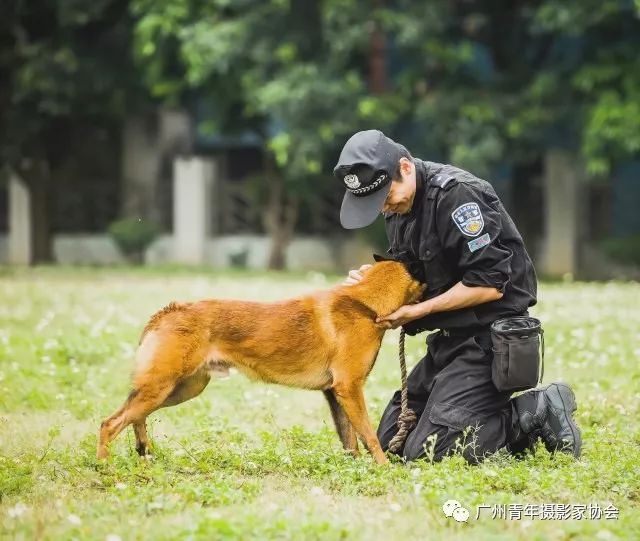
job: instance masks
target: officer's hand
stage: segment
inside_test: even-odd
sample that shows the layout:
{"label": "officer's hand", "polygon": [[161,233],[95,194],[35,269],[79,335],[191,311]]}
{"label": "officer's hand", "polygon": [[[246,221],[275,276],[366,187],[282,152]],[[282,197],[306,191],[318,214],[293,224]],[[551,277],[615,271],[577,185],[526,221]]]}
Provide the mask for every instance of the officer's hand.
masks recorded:
{"label": "officer's hand", "polygon": [[420,312],[418,307],[415,305],[406,305],[402,306],[397,310],[386,316],[380,316],[376,318],[376,323],[386,329],[394,329],[422,316],[423,314]]}
{"label": "officer's hand", "polygon": [[363,273],[367,270],[373,266],[370,264],[363,264],[359,269],[355,270],[350,270],[347,279],[343,283],[343,285],[353,285],[361,281],[363,277]]}

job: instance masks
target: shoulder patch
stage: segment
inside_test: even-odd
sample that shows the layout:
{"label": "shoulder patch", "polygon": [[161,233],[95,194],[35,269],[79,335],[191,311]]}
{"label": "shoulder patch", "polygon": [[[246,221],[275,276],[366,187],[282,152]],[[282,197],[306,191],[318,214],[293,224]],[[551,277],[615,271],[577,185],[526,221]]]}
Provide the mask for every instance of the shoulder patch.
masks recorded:
{"label": "shoulder patch", "polygon": [[489,244],[491,241],[489,233],[485,233],[485,234],[477,238],[472,240],[467,243],[469,248],[472,253],[483,247]]}
{"label": "shoulder patch", "polygon": [[463,234],[468,236],[475,237],[479,235],[484,227],[484,220],[478,204],[474,202],[468,202],[455,209],[451,215],[454,222]]}

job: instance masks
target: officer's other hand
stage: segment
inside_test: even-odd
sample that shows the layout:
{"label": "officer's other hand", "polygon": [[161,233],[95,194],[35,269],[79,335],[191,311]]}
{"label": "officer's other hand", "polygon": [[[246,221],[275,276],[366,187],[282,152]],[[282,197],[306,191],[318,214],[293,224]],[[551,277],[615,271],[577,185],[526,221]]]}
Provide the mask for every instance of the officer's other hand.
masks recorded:
{"label": "officer's other hand", "polygon": [[416,305],[404,305],[397,310],[386,316],[379,316],[375,319],[377,324],[386,329],[395,329],[409,322],[422,316]]}
{"label": "officer's other hand", "polygon": [[343,285],[352,285],[356,284],[362,280],[364,272],[374,265],[368,264],[363,264],[359,269],[355,270],[350,270],[347,278],[343,283]]}

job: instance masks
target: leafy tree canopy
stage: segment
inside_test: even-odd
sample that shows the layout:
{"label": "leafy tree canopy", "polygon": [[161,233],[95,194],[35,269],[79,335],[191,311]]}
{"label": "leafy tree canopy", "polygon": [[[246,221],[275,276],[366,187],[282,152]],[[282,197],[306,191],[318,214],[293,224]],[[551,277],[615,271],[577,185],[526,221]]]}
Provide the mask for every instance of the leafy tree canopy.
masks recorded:
{"label": "leafy tree canopy", "polygon": [[506,0],[492,0],[485,2],[451,2],[444,0],[426,4],[400,0],[381,13],[388,32],[394,35],[395,52],[401,64],[397,78],[399,90],[411,103],[414,122],[432,131],[429,137],[442,145],[442,152],[455,162],[480,171],[497,160],[526,161],[553,146],[569,146],[582,154],[592,174],[606,174],[615,161],[637,156],[640,149],[640,134],[637,129],[640,118],[640,42],[639,3],[625,0],[537,1],[513,2]]}
{"label": "leafy tree canopy", "polygon": [[128,2],[124,0],[19,0],[4,3],[0,20],[0,131],[0,156],[4,162],[19,166],[22,161],[34,159],[52,161],[69,150],[64,148],[65,130],[72,122],[84,120],[96,121],[110,119],[121,114],[131,105],[132,91],[141,89],[131,68],[131,20],[127,12]]}
{"label": "leafy tree canopy", "polygon": [[136,34],[136,51],[148,83],[156,96],[171,100],[182,100],[194,90],[216,105],[221,120],[215,128],[220,132],[236,127],[253,127],[262,135],[290,189],[302,191],[304,181],[327,175],[324,158],[352,132],[363,127],[390,127],[407,105],[401,97],[390,94],[372,95],[367,88],[371,31],[375,19],[367,3],[338,0],[311,3],[304,0],[244,0],[240,1],[134,0],[134,14],[139,17]]}

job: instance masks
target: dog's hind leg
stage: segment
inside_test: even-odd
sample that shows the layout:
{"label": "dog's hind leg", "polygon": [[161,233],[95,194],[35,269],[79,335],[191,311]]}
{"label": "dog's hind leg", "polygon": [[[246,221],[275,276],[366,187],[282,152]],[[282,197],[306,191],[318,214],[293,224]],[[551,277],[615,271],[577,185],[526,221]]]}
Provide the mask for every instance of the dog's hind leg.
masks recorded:
{"label": "dog's hind leg", "polygon": [[378,464],[383,464],[389,462],[383,452],[376,434],[371,425],[366,408],[363,392],[363,383],[350,381],[348,382],[337,382],[334,386],[336,397],[343,408],[354,429],[361,438],[364,444]]}
{"label": "dog's hind leg", "polygon": [[354,456],[358,456],[358,443],[356,433],[344,410],[337,400],[334,390],[332,389],[322,391],[329,405],[332,416],[337,432],[345,450],[349,452]]}
{"label": "dog's hind leg", "polygon": [[[200,369],[194,374],[183,379],[178,382],[170,393],[158,408],[174,406],[197,396],[201,393],[210,381],[210,377],[204,369]],[[144,457],[150,454],[150,446],[146,428],[146,417],[137,421],[133,422],[133,426],[136,439],[136,450],[139,455]]]}
{"label": "dog's hind leg", "polygon": [[[121,431],[130,424],[143,425],[147,416],[154,411],[158,409],[174,388],[174,381],[153,381],[145,384],[131,392],[124,404],[101,424],[97,452],[97,459],[103,459],[108,457],[108,444],[115,439]],[[146,436],[146,428],[144,432]]]}
{"label": "dog's hind leg", "polygon": [[146,425],[146,417],[144,420],[133,422],[133,427],[136,440],[136,450],[139,456],[145,457],[150,454],[150,449],[149,442]]}
{"label": "dog's hind leg", "polygon": [[[136,353],[136,368],[134,372],[134,389],[130,394],[123,406],[102,423],[97,453],[98,458],[106,458],[108,454],[108,445],[120,432],[130,424],[134,425],[138,452],[147,452],[148,443],[145,424],[146,418],[160,407],[177,404],[201,392],[208,381],[208,373],[204,384],[191,386],[191,376],[199,372],[206,350],[205,337],[196,333],[187,335],[168,331],[150,331],[144,336]],[[197,380],[202,381],[202,377],[198,375]]]}
{"label": "dog's hind leg", "polygon": [[123,415],[128,404],[137,392],[134,389],[129,395],[124,404],[119,408],[110,416],[101,423],[97,448],[97,459],[106,459],[108,456],[108,444],[112,439],[116,437],[118,433],[122,431],[125,427]]}

